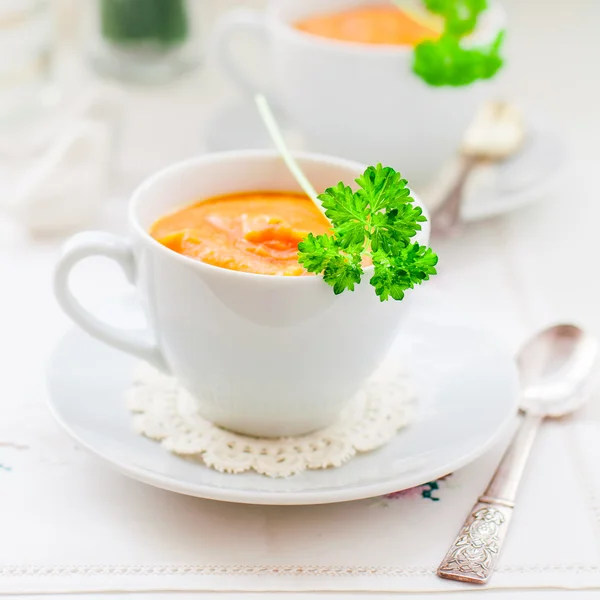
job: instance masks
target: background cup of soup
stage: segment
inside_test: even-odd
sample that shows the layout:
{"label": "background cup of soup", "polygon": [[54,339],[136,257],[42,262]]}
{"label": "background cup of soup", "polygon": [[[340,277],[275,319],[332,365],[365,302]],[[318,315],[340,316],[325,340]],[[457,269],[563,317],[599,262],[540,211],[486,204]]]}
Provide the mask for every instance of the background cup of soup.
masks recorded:
{"label": "background cup of soup", "polygon": [[[413,46],[341,41],[299,30],[297,24],[313,16],[367,6],[386,6],[385,0],[272,0],[264,12],[240,9],[223,16],[216,33],[215,55],[227,74],[246,93],[263,92],[280,105],[305,136],[308,148],[373,164],[381,162],[399,170],[417,187],[430,181],[449,158],[456,152],[465,129],[489,91],[489,82],[480,82],[464,87],[431,87],[412,72]],[[268,63],[265,67],[273,89],[261,89],[240,65],[235,50],[235,39],[247,37],[249,33],[257,35],[267,43]],[[494,3],[480,18],[478,29],[471,37],[472,43],[485,43],[493,40],[506,21],[501,7]]]}
{"label": "background cup of soup", "polygon": [[[238,432],[260,436],[280,436],[307,433],[332,423],[341,409],[379,365],[397,334],[397,327],[405,313],[410,295],[402,302],[380,302],[369,282],[371,267],[366,267],[362,283],[353,291],[336,296],[320,276],[278,276],[235,271],[207,264],[175,252],[158,242],[147,232],[158,219],[184,206],[221,195],[260,190],[300,192],[298,186],[277,152],[249,150],[208,155],[174,165],[152,176],[134,192],[129,209],[130,235],[128,241],[107,233],[87,232],[73,237],[66,246],[55,273],[55,294],[64,311],[81,327],[95,337],[174,375],[198,399],[200,412],[215,423]],[[143,337],[108,326],[86,311],[68,289],[70,271],[80,260],[96,255],[106,256],[118,262],[136,289],[146,310],[151,333]],[[357,162],[313,154],[298,154],[299,164],[319,192],[341,181],[351,184],[366,167]],[[416,239],[426,245],[429,231],[427,222]]]}

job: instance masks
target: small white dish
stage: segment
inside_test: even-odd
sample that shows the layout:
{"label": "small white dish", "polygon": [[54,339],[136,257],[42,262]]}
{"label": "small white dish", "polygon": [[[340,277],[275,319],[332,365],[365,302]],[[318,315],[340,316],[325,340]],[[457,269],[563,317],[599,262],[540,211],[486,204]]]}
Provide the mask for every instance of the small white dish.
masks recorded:
{"label": "small white dish", "polygon": [[[132,381],[137,359],[110,348],[77,329],[68,334],[53,353],[48,370],[50,408],[56,419],[76,441],[124,474],[151,485],[180,493],[209,499],[252,504],[295,505],[328,503],[361,499],[398,491],[431,481],[456,470],[477,458],[507,433],[516,415],[518,380],[515,364],[507,352],[498,348],[485,334],[468,328],[442,325],[413,318],[406,323],[391,351],[408,367],[419,391],[418,410],[415,422],[379,450],[357,456],[340,468],[321,471],[308,471],[287,479],[272,479],[253,473],[234,475],[219,473],[200,463],[186,460],[169,453],[157,443],[134,433],[131,416],[126,407],[124,395]],[[99,314],[115,325],[140,323],[141,316],[133,301],[125,302],[107,304]]]}
{"label": "small white dish", "polygon": [[[463,221],[472,222],[504,214],[543,199],[556,185],[565,172],[568,160],[566,139],[543,120],[530,118],[526,113],[524,118],[526,131],[523,147],[511,158],[495,165],[483,166],[474,171],[466,186],[461,214]],[[272,148],[272,142],[253,102],[245,101],[224,107],[214,114],[205,127],[204,138],[206,149],[211,152],[238,149]],[[437,201],[452,183],[455,172],[454,164],[448,164],[435,182],[427,188],[421,187],[416,190],[430,209],[434,208]],[[308,151],[312,150],[302,135],[281,110],[276,108],[276,116],[289,146],[295,151],[301,150]],[[391,165],[402,172],[402,164]]]}

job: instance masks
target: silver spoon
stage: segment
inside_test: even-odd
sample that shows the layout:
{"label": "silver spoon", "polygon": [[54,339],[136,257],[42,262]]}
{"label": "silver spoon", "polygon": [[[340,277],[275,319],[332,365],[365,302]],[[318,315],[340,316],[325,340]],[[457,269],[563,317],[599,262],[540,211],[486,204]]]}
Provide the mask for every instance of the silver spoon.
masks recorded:
{"label": "silver spoon", "polygon": [[460,167],[454,183],[442,201],[431,213],[433,233],[442,236],[455,233],[460,225],[460,211],[464,193],[464,188],[473,170],[483,163],[503,161],[518,151],[524,141],[524,129],[521,113],[510,103],[489,101],[483,105],[466,131],[460,147]]}
{"label": "silver spoon", "polygon": [[470,583],[484,584],[488,581],[494,570],[512,515],[518,486],[538,430],[544,419],[562,417],[578,409],[586,402],[594,385],[600,347],[597,339],[576,326],[563,324],[544,330],[527,342],[520,352],[517,359],[520,374],[521,388],[520,409],[524,416],[517,432],[502,459],[484,494],[480,497],[438,569],[437,573],[440,577]]}

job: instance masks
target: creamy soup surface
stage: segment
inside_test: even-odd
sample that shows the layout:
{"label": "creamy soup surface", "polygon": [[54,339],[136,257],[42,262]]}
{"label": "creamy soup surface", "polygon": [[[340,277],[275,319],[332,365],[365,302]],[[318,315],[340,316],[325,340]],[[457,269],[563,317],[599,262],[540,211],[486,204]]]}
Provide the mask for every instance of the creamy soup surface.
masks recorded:
{"label": "creamy soup surface", "polygon": [[435,28],[424,25],[405,12],[392,5],[369,5],[338,12],[313,15],[304,19],[297,21],[294,25],[297,29],[311,34],[342,41],[370,44],[381,44],[414,46],[425,40],[440,37]]}
{"label": "creamy soup surface", "polygon": [[254,191],[216,197],[198,202],[161,218],[152,225],[149,232],[157,241],[174,251],[212,265],[232,270],[271,275],[299,276],[310,274],[297,262],[298,243],[310,232],[316,235],[329,232],[329,223],[309,198],[304,195],[291,192]]}

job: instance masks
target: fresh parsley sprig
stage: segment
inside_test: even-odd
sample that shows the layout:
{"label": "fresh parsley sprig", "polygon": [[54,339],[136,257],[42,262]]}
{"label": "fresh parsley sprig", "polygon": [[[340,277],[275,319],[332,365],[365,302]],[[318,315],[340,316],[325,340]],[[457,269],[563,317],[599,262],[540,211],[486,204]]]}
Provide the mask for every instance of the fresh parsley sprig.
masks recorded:
{"label": "fresh parsley sprig", "polygon": [[415,59],[413,67],[414,72],[432,86],[465,86],[482,79],[488,79],[494,76],[501,67],[503,62],[500,56],[499,51],[504,35],[503,31],[498,34],[495,41],[487,47],[473,48],[462,48],[460,40],[452,36],[444,34],[437,41],[425,41],[415,48]]}
{"label": "fresh parsley sprig", "polygon": [[480,15],[487,7],[487,0],[424,0],[426,8],[431,12],[444,18],[444,31],[438,40],[426,40],[415,46],[413,71],[431,86],[466,86],[476,81],[493,77],[504,64],[500,52],[505,32],[501,30],[492,43],[484,46],[466,48],[462,47],[462,39],[475,29]]}
{"label": "fresh parsley sprig", "polygon": [[419,206],[415,206],[405,179],[394,169],[380,165],[369,167],[356,181],[359,187],[356,192],[341,182],[318,196],[332,225],[332,234],[308,235],[299,245],[299,261],[307,271],[322,274],[325,281],[332,286],[335,294],[339,294],[346,290],[353,291],[364,273],[363,260],[368,256],[373,263],[374,273],[370,281],[381,301],[390,299],[402,300],[406,291],[435,274],[438,257],[430,248],[411,241],[426,220]]}

